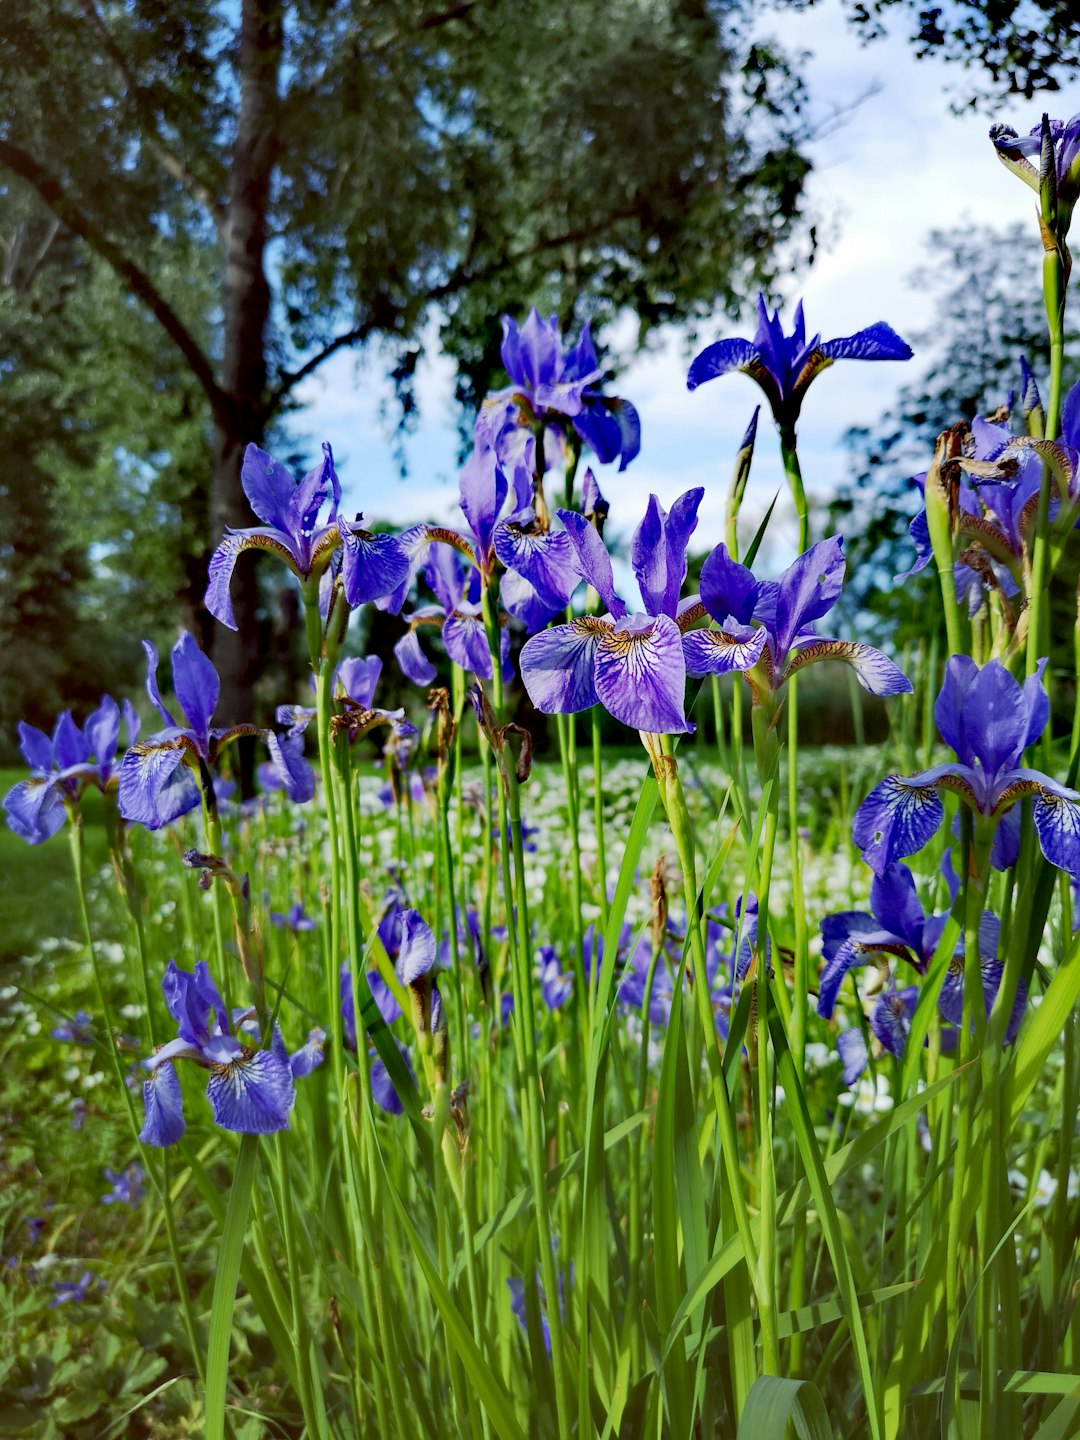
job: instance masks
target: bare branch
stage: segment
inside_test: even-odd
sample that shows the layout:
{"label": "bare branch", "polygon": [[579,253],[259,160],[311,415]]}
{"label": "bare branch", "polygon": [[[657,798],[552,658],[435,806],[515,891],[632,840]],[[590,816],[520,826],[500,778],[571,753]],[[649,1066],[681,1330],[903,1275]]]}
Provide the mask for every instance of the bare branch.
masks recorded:
{"label": "bare branch", "polygon": [[145,304],[180,351],[194,376],[204,391],[216,415],[224,414],[228,407],[227,398],[216,379],[209,359],[177,313],[148,276],[66,193],[60,181],[31,155],[0,136],[0,162],[29,183],[62,224],[85,241],[128,286],[133,294]]}
{"label": "bare branch", "polygon": [[83,10],[98,35],[105,53],[118,73],[144,132],[147,143],[165,171],[185,189],[210,215],[217,231],[219,239],[223,238],[227,217],[225,208],[210,186],[193,173],[185,161],[163,138],[142,87],[109,29],[94,0],[80,0]]}

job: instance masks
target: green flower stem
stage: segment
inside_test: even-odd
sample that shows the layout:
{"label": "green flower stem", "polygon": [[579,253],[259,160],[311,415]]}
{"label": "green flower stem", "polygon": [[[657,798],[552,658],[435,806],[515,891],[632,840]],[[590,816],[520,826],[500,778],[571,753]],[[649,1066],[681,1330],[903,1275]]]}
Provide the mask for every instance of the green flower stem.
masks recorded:
{"label": "green flower stem", "polygon": [[[223,909],[224,902],[218,884],[211,886],[211,906],[213,918],[217,975],[226,1005],[231,1014],[234,994],[231,971],[227,962],[225,943],[225,927]],[[208,769],[203,764],[201,782],[203,827],[205,849],[209,855],[222,856],[223,847],[220,819],[213,788],[212,778]]]}
{"label": "green flower stem", "polygon": [[[742,1186],[736,1126],[724,1072],[720,1042],[712,1010],[697,885],[694,833],[670,737],[660,737],[663,754],[654,760],[654,767],[680,863],[694,977],[694,990],[700,1028],[704,1038],[720,1144],[741,1243],[758,1300],[766,1373],[779,1374],[779,1353],[775,1283],[771,1267],[765,1268],[766,1244],[775,1237],[775,1206],[761,1206],[761,1249],[755,1246]],[[759,1048],[765,1049],[763,1030]],[[763,957],[757,968],[764,970]]]}
{"label": "green flower stem", "polygon": [[288,1166],[288,1159],[284,1134],[280,1132],[274,1136],[276,1176],[277,1204],[284,1243],[291,1315],[292,1336],[296,1352],[297,1372],[301,1405],[309,1435],[316,1436],[325,1431],[325,1415],[319,1416],[322,1406],[318,1380],[311,1372],[311,1340],[303,1299],[303,1279],[297,1247],[293,1192]]}
{"label": "green flower stem", "polygon": [[[1026,641],[1026,674],[1035,674],[1039,659],[1049,653],[1048,606],[1050,523],[1049,514],[1053,477],[1049,466],[1044,464],[1039,494],[1032,551],[1031,587],[1029,594],[1029,620]],[[1062,254],[1056,249],[1045,253],[1043,267],[1043,288],[1050,343],[1050,381],[1044,432],[1046,440],[1056,440],[1059,432],[1064,350],[1064,318],[1067,286]]]}
{"label": "green flower stem", "polygon": [[566,808],[570,845],[570,894],[572,961],[575,978],[574,990],[576,1001],[584,1016],[587,1008],[584,1004],[585,988],[581,910],[581,882],[579,792],[574,737],[574,716],[556,715],[558,738],[566,798]]}
{"label": "green flower stem", "polygon": [[600,909],[600,931],[606,930],[608,913],[606,844],[604,830],[604,804],[601,723],[601,714],[599,706],[593,706],[590,712],[593,768],[593,798],[597,859],[597,897]]}
{"label": "green flower stem", "polygon": [[804,553],[809,547],[809,522],[807,500],[798,456],[796,435],[794,427],[781,429],[780,442],[783,467],[791,490],[799,526],[799,554]]}

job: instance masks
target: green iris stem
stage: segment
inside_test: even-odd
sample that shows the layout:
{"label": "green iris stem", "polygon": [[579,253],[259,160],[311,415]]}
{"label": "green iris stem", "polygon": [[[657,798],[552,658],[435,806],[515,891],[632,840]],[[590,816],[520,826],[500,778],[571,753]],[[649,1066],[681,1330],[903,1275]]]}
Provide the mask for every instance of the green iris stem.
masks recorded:
{"label": "green iris stem", "polygon": [[804,553],[809,547],[809,520],[807,500],[797,449],[797,441],[794,427],[786,427],[781,430],[780,442],[783,467],[790,487],[798,521],[799,533],[799,554]]}
{"label": "green iris stem", "polygon": [[566,798],[567,818],[570,842],[570,897],[572,960],[575,979],[575,991],[582,1014],[586,1015],[583,942],[581,916],[580,801],[574,726],[575,715],[556,715],[558,737]]}
{"label": "green iris stem", "polygon": [[[205,848],[208,854],[221,857],[223,848],[221,825],[213,787],[213,780],[208,768],[203,763],[201,779],[202,811]],[[211,888],[211,905],[213,917],[217,971],[227,1009],[231,1013],[233,1006],[233,994],[232,977],[226,959],[224,918],[222,909],[223,901],[218,887],[215,883]]]}
{"label": "green iris stem", "polygon": [[604,832],[604,801],[602,755],[601,712],[599,706],[593,706],[590,712],[593,768],[593,799],[597,860],[597,897],[600,908],[601,919],[600,923],[601,931],[606,931],[608,913],[606,844]]}
{"label": "green iris stem", "polygon": [[737,1133],[725,1076],[718,1032],[710,1001],[710,992],[698,894],[694,832],[670,737],[661,736],[662,763],[654,766],[680,863],[694,980],[694,991],[700,1028],[704,1039],[719,1137],[737,1228],[758,1301],[766,1372],[779,1375],[779,1351],[775,1286],[771,1269],[764,1269],[767,1240],[775,1238],[775,1206],[760,1208],[761,1248],[755,1246],[739,1170]]}
{"label": "green iris stem", "polygon": [[[1049,465],[1044,464],[1039,493],[1032,550],[1031,586],[1029,596],[1030,606],[1025,658],[1027,675],[1034,675],[1040,658],[1048,653],[1048,605],[1050,526],[1050,504],[1052,496],[1053,476]],[[1064,317],[1066,294],[1066,280],[1061,253],[1056,249],[1045,254],[1043,265],[1043,288],[1050,343],[1050,380],[1044,430],[1046,440],[1056,440],[1059,432],[1064,348]]]}

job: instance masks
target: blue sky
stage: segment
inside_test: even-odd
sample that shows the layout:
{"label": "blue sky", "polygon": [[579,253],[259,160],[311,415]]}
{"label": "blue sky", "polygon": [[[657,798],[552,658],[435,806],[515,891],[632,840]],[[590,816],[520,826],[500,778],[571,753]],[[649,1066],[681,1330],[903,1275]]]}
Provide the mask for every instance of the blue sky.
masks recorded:
{"label": "blue sky", "polygon": [[[962,223],[1004,225],[1020,219],[1031,227],[1030,284],[1039,287],[1041,256],[1031,192],[999,164],[987,139],[988,117],[949,109],[967,98],[970,83],[963,70],[936,60],[918,61],[899,34],[864,48],[844,21],[838,0],[825,0],[808,11],[770,13],[762,31],[775,35],[789,51],[811,51],[805,69],[815,121],[874,89],[845,122],[812,143],[811,203],[833,234],[809,271],[790,278],[785,288],[787,329],[796,298],[803,296],[809,330],[831,339],[884,319],[904,337],[933,326],[928,299],[913,290],[907,277],[926,258],[929,231]],[[429,345],[417,373],[421,423],[406,445],[411,478],[400,481],[388,428],[379,411],[390,394],[376,355],[337,355],[298,392],[304,407],[291,424],[298,439],[333,442],[349,509],[401,524],[452,519],[456,503],[456,436],[451,366]],[[722,537],[723,506],[734,454],[759,393],[748,377],[729,376],[688,394],[684,379],[691,356],[685,335],[674,327],[661,333],[621,374],[614,389],[634,402],[642,418],[642,452],[622,476],[611,466],[599,478],[612,506],[612,526],[625,534],[638,522],[651,491],[667,504],[692,484],[706,486],[698,535],[709,546]],[[831,368],[814,383],[800,425],[800,453],[810,497],[826,498],[840,480],[845,457],[839,441],[849,425],[875,421],[919,362],[903,364],[848,364]],[[747,537],[783,481],[771,422],[762,425],[744,516]],[[782,498],[762,562],[774,567],[791,559],[792,516]],[[752,333],[753,296],[748,296],[746,320],[740,328],[718,317],[715,327],[703,326],[701,344],[725,334]],[[1038,121],[1038,100],[999,116],[1024,132]],[[617,349],[630,343],[635,327],[629,316],[612,337]],[[1069,114],[1080,107],[1061,96],[1049,97],[1051,113]]]}

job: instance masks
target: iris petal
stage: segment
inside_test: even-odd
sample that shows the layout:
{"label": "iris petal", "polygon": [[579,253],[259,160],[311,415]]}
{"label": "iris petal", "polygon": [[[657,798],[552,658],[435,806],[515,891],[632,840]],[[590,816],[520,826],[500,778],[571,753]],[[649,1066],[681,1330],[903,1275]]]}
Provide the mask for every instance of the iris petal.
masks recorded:
{"label": "iris petal", "polygon": [[142,1086],[146,1120],[138,1138],[144,1144],[163,1147],[176,1143],[184,1133],[186,1126],[182,1111],[182,1093],[180,1083],[172,1063],[166,1063],[159,1066]]}
{"label": "iris petal", "polygon": [[411,629],[394,645],[394,654],[402,671],[409,680],[418,685],[431,685],[437,677],[438,671],[421,649],[416,631]]}
{"label": "iris petal", "polygon": [[1080,804],[1054,791],[1047,785],[1034,797],[1033,816],[1041,847],[1046,858],[1052,864],[1065,871],[1075,880],[1080,881]]}
{"label": "iris petal", "polygon": [[241,1134],[273,1133],[288,1128],[288,1121],[295,1099],[295,1087],[288,1058],[270,1048],[214,1068],[207,1089],[215,1121],[222,1128]]}
{"label": "iris petal", "polygon": [[940,797],[931,784],[914,784],[895,774],[881,781],[860,806],[853,823],[853,837],[866,863],[880,876],[892,861],[916,853],[938,829],[944,816],[944,808]]}
{"label": "iris petal", "polygon": [[201,799],[199,787],[183,761],[187,747],[182,739],[157,740],[151,739],[131,747],[125,755],[120,768],[118,801],[120,813],[124,818],[154,831],[199,806]]}
{"label": "iris petal", "polygon": [[212,554],[208,568],[208,584],[204,598],[205,607],[218,621],[234,631],[238,628],[232,607],[230,590],[232,574],[240,554],[249,549],[268,550],[275,554],[297,575],[301,576],[300,562],[291,538],[287,532],[276,528],[254,528],[229,530]]}
{"label": "iris petal", "polygon": [[687,379],[687,389],[694,390],[704,382],[736,370],[747,370],[761,358],[755,345],[743,338],[730,338],[708,345],[692,362]]}
{"label": "iris petal", "polygon": [[520,656],[522,680],[534,706],[544,714],[565,714],[583,711],[596,704],[595,665],[598,642],[608,627],[602,622],[590,616],[537,633],[525,643]]}
{"label": "iris petal", "polygon": [[396,536],[384,534],[373,535],[362,531],[355,531],[340,517],[338,523],[343,545],[342,578],[347,602],[352,607],[393,594],[409,574],[410,563],[409,555]]}
{"label": "iris petal", "polygon": [[787,678],[809,664],[824,660],[838,660],[849,665],[862,687],[872,694],[881,697],[912,692],[913,687],[910,681],[889,658],[875,648],[865,643],[836,640],[821,640],[799,650],[789,662],[786,674]]}
{"label": "iris petal", "polygon": [[750,670],[760,658],[768,639],[767,631],[760,627],[747,639],[739,639],[722,630],[702,630],[692,631],[683,637],[683,647],[687,674],[692,677]]}
{"label": "iris petal", "polygon": [[674,620],[662,615],[657,617],[636,617],[621,628],[605,631],[597,645],[595,676],[596,693],[602,704],[617,719],[639,731],[654,733],[688,733],[692,728],[686,721],[684,707],[686,669],[683,654],[682,637]]}

